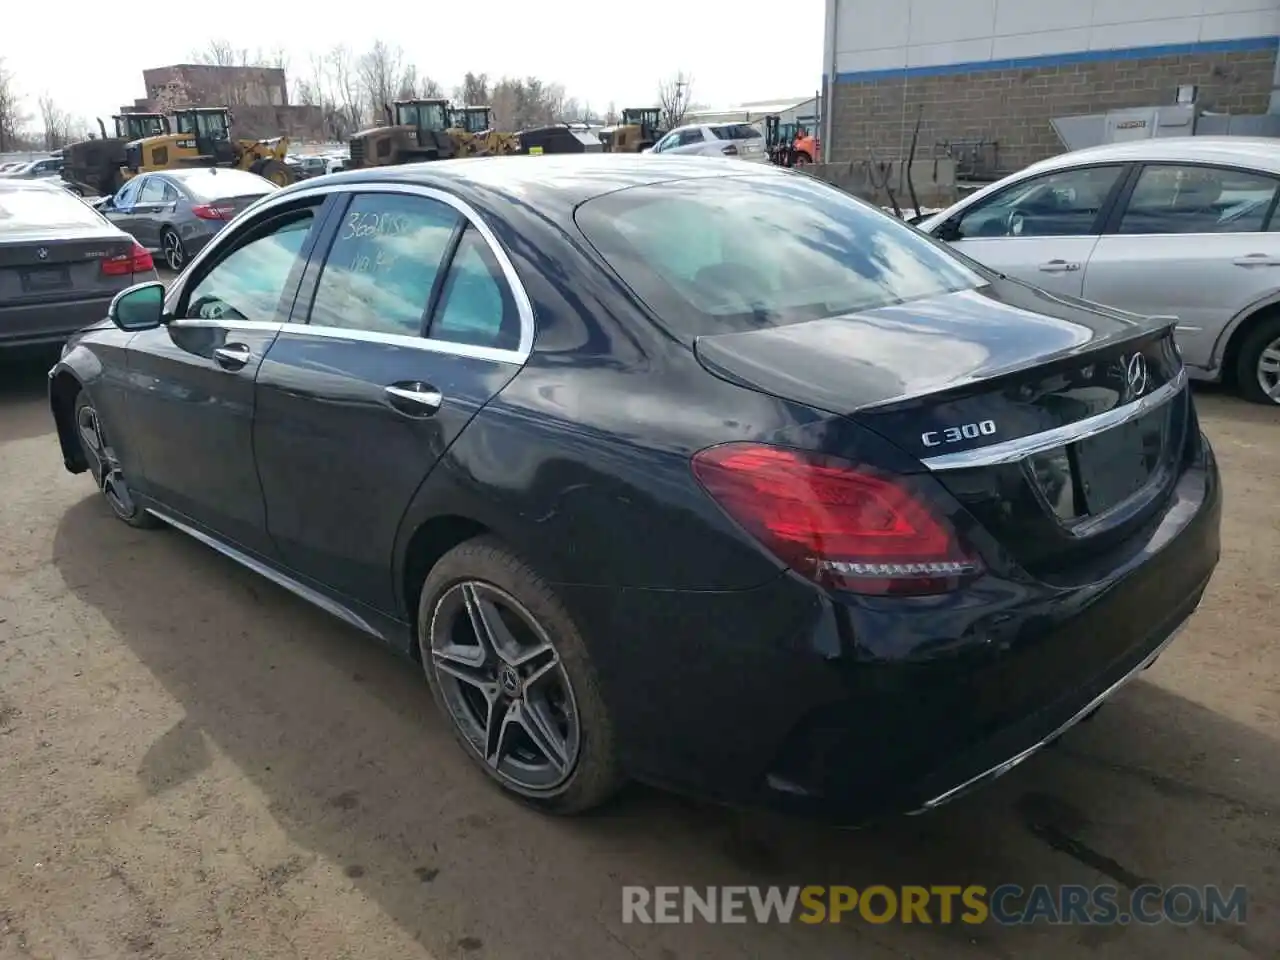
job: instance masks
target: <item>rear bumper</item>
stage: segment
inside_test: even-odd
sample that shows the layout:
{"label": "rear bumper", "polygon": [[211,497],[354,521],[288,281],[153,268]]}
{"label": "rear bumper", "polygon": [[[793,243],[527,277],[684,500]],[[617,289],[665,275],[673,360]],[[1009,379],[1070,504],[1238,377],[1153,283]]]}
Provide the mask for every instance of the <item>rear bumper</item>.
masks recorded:
{"label": "rear bumper", "polygon": [[1194,611],[1218,561],[1221,493],[1213,455],[1205,443],[1203,460],[1183,475],[1164,510],[1145,531],[1139,551],[1123,567],[1086,586],[1061,588],[1034,581],[981,580],[967,591],[949,597],[901,599],[829,596],[791,576],[751,592],[659,595],[613,590],[611,602],[584,588],[565,588],[566,600],[585,630],[628,773],[643,780],[728,803],[767,807],[842,823],[860,823],[888,814],[930,810],[1013,768],[1088,714],[1153,661]]}
{"label": "rear bumper", "polygon": [[66,340],[68,336],[105,318],[113,296],[107,296],[66,302],[0,306],[0,349],[58,344]]}

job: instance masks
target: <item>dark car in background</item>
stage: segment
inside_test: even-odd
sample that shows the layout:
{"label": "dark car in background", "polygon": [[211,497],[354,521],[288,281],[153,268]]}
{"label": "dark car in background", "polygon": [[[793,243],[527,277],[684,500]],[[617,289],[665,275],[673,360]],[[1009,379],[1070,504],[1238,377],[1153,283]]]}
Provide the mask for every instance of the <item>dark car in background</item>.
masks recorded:
{"label": "dark car in background", "polygon": [[157,278],[150,254],[79,199],[61,188],[57,180],[0,179],[0,348],[58,343],[85,326],[104,320],[114,295],[138,282]]}
{"label": "dark car in background", "polygon": [[142,174],[129,180],[115,195],[100,202],[97,207],[110,221],[133,236],[144,248],[161,254],[163,265],[177,272],[240,211],[266,194],[278,189],[272,182],[255,174],[232,169],[207,167]]}
{"label": "dark car in background", "polygon": [[170,288],[143,284],[116,299],[112,325],[79,336],[50,373],[50,401],[67,469],[92,472],[118,518],[136,527],[168,523],[419,660],[462,749],[502,788],[544,809],[572,813],[605,801],[627,776],[735,803],[763,804],[855,822],[889,811],[929,809],[1015,765],[1084,717],[1155,659],[1195,609],[1219,558],[1220,487],[1213,454],[1200,429],[1170,325],[1046,293],[976,267],[906,225],[828,185],[790,171],[710,158],[582,156],[458,160],[378,169],[286,188],[259,203],[217,236]]}

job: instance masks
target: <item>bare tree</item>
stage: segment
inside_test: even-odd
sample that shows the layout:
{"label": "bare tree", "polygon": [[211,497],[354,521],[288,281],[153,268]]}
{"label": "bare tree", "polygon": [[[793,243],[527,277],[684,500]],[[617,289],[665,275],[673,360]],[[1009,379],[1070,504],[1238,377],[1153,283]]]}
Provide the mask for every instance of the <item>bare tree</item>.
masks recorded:
{"label": "bare tree", "polygon": [[669,130],[681,125],[689,110],[693,86],[693,76],[681,70],[673,77],[659,83],[659,93],[660,123],[663,128]]}
{"label": "bare tree", "polygon": [[20,131],[29,118],[22,108],[22,100],[12,75],[6,68],[2,59],[0,59],[0,151],[9,151],[17,148],[20,140]]}
{"label": "bare tree", "polygon": [[38,98],[38,106],[42,128],[45,149],[57,150],[71,141],[73,122],[72,117],[55,102],[51,95],[46,92]]}
{"label": "bare tree", "polygon": [[193,59],[198,63],[224,67],[235,66],[247,66],[250,62],[249,51],[245,48],[234,47],[229,41],[224,39],[211,39],[205,47],[194,52]]}
{"label": "bare tree", "polygon": [[328,68],[327,75],[332,83],[333,101],[348,130],[356,131],[364,124],[365,112],[362,106],[361,93],[359,79],[353,64],[350,50],[344,45],[338,45],[331,50],[327,58]]}
{"label": "bare tree", "polygon": [[492,97],[488,75],[484,73],[475,74],[469,71],[465,75],[462,84],[454,90],[455,99],[466,105],[489,105]]}
{"label": "bare tree", "polygon": [[418,85],[419,95],[424,98],[433,99],[443,99],[445,96],[444,90],[441,84],[432,78],[423,75],[419,81]]}
{"label": "bare tree", "polygon": [[614,125],[618,123],[619,117],[615,102],[610,101],[604,118],[606,125]]}
{"label": "bare tree", "polygon": [[396,96],[403,73],[403,51],[398,47],[390,45],[379,39],[357,62],[357,71],[360,90],[374,117],[381,115],[385,105],[390,103]]}

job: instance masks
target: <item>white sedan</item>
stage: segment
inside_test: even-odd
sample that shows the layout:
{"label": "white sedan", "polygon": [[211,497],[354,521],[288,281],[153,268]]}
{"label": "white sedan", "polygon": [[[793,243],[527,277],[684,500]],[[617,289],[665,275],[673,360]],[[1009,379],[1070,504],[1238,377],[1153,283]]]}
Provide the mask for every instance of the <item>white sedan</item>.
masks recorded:
{"label": "white sedan", "polygon": [[1280,405],[1280,218],[1275,215],[1280,192],[1280,141],[1239,137],[1187,137],[1140,140],[1085,149],[1043,161],[988,187],[919,222],[917,226],[991,268],[1050,291],[1099,302],[1136,313],[1177,318],[1176,336],[1190,375],[1233,383],[1247,399]]}

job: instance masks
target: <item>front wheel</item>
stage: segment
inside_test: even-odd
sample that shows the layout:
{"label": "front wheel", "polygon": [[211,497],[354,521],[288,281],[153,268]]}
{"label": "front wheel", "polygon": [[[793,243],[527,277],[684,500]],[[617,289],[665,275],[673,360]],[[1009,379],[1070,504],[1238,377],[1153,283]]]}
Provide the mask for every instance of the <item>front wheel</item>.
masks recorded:
{"label": "front wheel", "polygon": [[1248,400],[1259,403],[1280,405],[1280,316],[1272,316],[1258,324],[1246,337],[1237,356],[1236,381],[1242,395]]}
{"label": "front wheel", "polygon": [[249,170],[281,187],[287,186],[297,179],[294,173],[287,164],[273,158],[266,158],[254,162]]}
{"label": "front wheel", "polygon": [[162,526],[162,522],[136,504],[113,448],[110,444],[98,413],[86,393],[82,391],[75,400],[75,423],[81,448],[95,481],[113,512],[119,519],[133,527],[148,529]]}
{"label": "front wheel", "polygon": [[425,580],[419,605],[418,632],[423,664],[434,698],[464,750],[501,788],[530,804],[552,813],[580,813],[606,802],[621,785],[610,718],[601,697],[585,645],[568,614],[548,585],[529,567],[492,538],[482,537],[454,548],[439,561]]}

